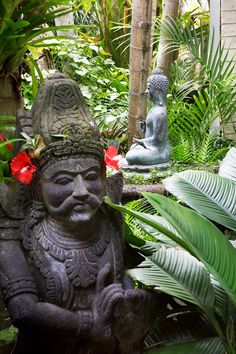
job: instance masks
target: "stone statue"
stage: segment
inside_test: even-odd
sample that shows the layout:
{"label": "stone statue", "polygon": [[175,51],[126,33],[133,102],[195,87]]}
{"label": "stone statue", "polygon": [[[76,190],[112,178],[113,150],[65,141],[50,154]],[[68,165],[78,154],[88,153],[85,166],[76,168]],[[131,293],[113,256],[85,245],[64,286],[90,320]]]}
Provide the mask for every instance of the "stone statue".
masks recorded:
{"label": "stone statue", "polygon": [[8,191],[5,185],[1,185],[0,236],[0,282],[3,295],[13,323],[20,330],[13,354],[21,354],[141,354],[141,343],[147,328],[149,303],[149,294],[143,290],[134,289],[131,280],[124,277],[123,250],[124,244],[122,219],[119,213],[109,209],[102,201],[106,191],[115,202],[119,202],[122,186],[121,174],[117,175],[113,181],[106,180],[103,150],[99,131],[84,102],[80,91],[75,82],[57,74],[46,82],[40,89],[32,110],[32,126],[30,115],[20,111],[18,131],[25,131],[33,136],[37,133],[43,137],[46,146],[41,153],[37,165],[37,172],[29,188],[23,187],[16,191]]}
{"label": "stone statue", "polygon": [[145,166],[156,165],[160,165],[168,163],[170,156],[170,148],[168,140],[168,126],[167,121],[166,98],[168,90],[168,80],[161,69],[155,69],[152,73],[147,82],[147,89],[148,99],[153,102],[153,106],[146,118],[145,131],[145,137],[142,139],[134,139],[135,143],[131,147],[126,155],[126,159],[129,165]]}

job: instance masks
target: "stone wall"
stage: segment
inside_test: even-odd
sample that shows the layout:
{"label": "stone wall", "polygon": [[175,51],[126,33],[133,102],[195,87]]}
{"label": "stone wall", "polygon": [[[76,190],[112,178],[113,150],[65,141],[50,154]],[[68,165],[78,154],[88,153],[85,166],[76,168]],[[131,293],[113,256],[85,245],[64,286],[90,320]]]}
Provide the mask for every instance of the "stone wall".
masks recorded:
{"label": "stone wall", "polygon": [[[233,56],[236,63],[236,0],[221,0],[221,35],[222,41],[225,45],[225,49],[229,49],[229,61]],[[236,140],[236,112],[233,118],[232,117],[232,122],[227,124],[224,128],[224,132],[226,137]]]}

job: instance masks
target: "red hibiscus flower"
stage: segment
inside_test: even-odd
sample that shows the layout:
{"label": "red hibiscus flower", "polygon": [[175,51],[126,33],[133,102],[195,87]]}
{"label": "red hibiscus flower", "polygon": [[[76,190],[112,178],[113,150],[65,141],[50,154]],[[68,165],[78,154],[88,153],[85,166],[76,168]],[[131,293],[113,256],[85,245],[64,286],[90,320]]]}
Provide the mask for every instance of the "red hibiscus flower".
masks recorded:
{"label": "red hibiscus flower", "polygon": [[[7,145],[6,143],[6,147],[9,151],[13,150],[12,144],[8,143]],[[5,138],[1,135],[3,134],[0,134],[0,140],[1,142],[5,142]]]}
{"label": "red hibiscus flower", "polygon": [[120,160],[123,157],[120,155],[118,155],[118,153],[117,149],[113,146],[109,146],[107,150],[104,150],[105,156],[105,164],[109,167],[113,168],[119,171],[120,169],[119,165],[118,164]]}
{"label": "red hibiscus flower", "polygon": [[33,165],[30,159],[30,158],[24,150],[23,152],[21,152],[16,156],[12,159],[11,164],[10,162],[12,176],[19,180],[20,182],[24,184],[28,184],[32,181],[33,175],[33,174],[36,170],[36,166]]}

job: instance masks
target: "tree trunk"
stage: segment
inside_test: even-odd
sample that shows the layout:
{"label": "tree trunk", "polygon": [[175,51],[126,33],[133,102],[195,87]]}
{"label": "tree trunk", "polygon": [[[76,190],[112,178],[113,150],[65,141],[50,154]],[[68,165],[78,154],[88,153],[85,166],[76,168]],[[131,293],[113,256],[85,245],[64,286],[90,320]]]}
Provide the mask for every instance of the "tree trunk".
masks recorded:
{"label": "tree trunk", "polygon": [[151,36],[152,20],[152,4],[153,0],[133,0],[132,7],[131,39],[130,52],[130,76],[129,99],[129,121],[128,126],[129,144],[131,144],[133,137],[141,136],[140,126],[140,122],[145,120],[147,108],[147,100],[145,94],[150,65]]}
{"label": "tree trunk", "polygon": [[[165,50],[165,46],[168,44],[168,40],[161,36],[160,38],[158,52],[157,61],[156,66],[159,68],[163,69],[163,70],[167,77],[169,76],[170,68],[175,56],[175,52],[169,52]],[[164,22],[169,18],[171,18],[176,19],[178,15],[179,4],[179,0],[163,0],[163,2],[162,23],[166,23]]]}
{"label": "tree trunk", "polygon": [[18,72],[16,73],[7,75],[1,75],[0,78],[0,116],[16,116],[16,113],[18,109],[23,108],[23,104],[21,96],[21,92],[20,88],[21,86],[20,77],[20,73]]}

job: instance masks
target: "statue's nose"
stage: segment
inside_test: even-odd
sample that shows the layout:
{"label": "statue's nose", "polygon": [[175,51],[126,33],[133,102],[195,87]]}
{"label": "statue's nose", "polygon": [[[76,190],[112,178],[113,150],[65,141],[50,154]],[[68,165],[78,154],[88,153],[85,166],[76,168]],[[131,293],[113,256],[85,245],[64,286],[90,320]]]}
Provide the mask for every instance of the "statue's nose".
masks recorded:
{"label": "statue's nose", "polygon": [[75,179],[74,182],[74,186],[73,197],[75,198],[82,199],[86,199],[88,195],[88,193],[87,188],[82,176],[78,175]]}

